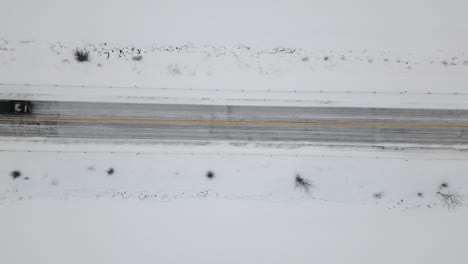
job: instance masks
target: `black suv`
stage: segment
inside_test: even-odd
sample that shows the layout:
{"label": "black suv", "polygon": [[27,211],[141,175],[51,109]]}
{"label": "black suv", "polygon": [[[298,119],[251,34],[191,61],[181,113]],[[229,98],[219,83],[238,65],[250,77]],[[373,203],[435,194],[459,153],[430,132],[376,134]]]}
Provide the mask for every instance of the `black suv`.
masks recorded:
{"label": "black suv", "polygon": [[17,100],[13,100],[11,101],[0,101],[0,113],[21,114],[31,114],[32,112],[32,103],[29,101]]}

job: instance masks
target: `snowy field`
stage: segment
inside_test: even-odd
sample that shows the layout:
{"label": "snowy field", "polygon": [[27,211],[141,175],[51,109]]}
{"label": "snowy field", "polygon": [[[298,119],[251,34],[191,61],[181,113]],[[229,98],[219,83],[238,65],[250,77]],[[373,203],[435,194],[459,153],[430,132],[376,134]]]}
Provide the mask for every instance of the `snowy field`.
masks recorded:
{"label": "snowy field", "polygon": [[[139,46],[102,42],[47,42],[0,39],[0,69],[3,75],[0,84],[0,95],[5,99],[88,101],[203,104],[317,106],[362,106],[363,102],[367,107],[436,108],[467,109],[468,94],[467,88],[468,55],[462,50],[425,50],[407,51],[395,50],[339,49],[325,50],[275,46],[262,48],[244,45],[222,46],[185,44],[175,45],[156,43]],[[78,54],[86,55],[86,61],[78,61]]]}
{"label": "snowy field", "polygon": [[[463,194],[468,192],[466,188],[468,179],[463,175],[468,157],[465,150],[434,150],[437,154],[430,153],[431,149],[411,148],[383,148],[343,146],[307,146],[255,144],[212,143],[208,145],[184,144],[155,144],[151,146],[138,146],[121,143],[117,146],[101,144],[99,148],[86,144],[62,145],[38,143],[8,145],[4,140],[4,151],[0,153],[4,165],[1,173],[7,175],[16,170],[22,175],[1,178],[0,199],[3,205],[24,200],[46,199],[73,200],[81,199],[90,200],[143,200],[166,201],[196,198],[245,199],[260,200],[266,202],[292,202],[309,199],[344,204],[367,204],[372,207],[403,210],[419,208],[448,207],[453,210],[463,207]],[[440,194],[451,193],[460,195],[460,204],[445,204]],[[309,186],[297,185],[298,176],[308,182]],[[32,160],[36,162],[23,162]]]}
{"label": "snowy field", "polygon": [[[141,0],[133,6],[125,1],[113,1],[112,7],[108,7],[105,1],[82,1],[71,9],[64,1],[44,0],[39,2],[18,1],[0,10],[0,24],[14,27],[3,26],[0,36],[0,97],[8,99],[128,102],[161,103],[316,106],[348,106],[467,109],[468,38],[462,1],[423,3],[427,9],[421,8],[420,1],[392,1],[392,4],[361,0],[351,5],[343,1],[311,2],[299,0],[270,2],[266,1],[242,1],[234,3],[205,0],[192,3]],[[61,22],[42,18],[35,21],[31,9],[47,14]],[[82,21],[81,14],[90,18]],[[119,19],[130,15],[132,19]]]}
{"label": "snowy field", "polygon": [[[466,148],[398,145],[372,146],[294,144],[282,142],[247,143],[243,142],[139,142],[108,140],[100,141],[0,138],[0,264],[113,263],[382,263],[463,264],[468,263],[467,236],[468,153]],[[468,30],[466,1],[398,0],[389,2],[369,0],[291,1],[147,0],[125,1],[4,0],[0,5],[0,99],[56,100],[69,101],[258,105],[383,107],[468,109]]]}
{"label": "snowy field", "polygon": [[424,210],[407,212],[365,207],[358,205],[343,205],[310,200],[293,203],[266,203],[262,201],[240,200],[223,200],[209,198],[203,199],[180,200],[169,202],[145,202],[130,200],[116,202],[110,201],[54,201],[43,202],[35,201],[1,207],[2,236],[0,243],[2,250],[1,259],[3,263],[155,263],[308,263],[313,262],[332,263],[465,263],[468,256],[465,249],[467,238],[464,228],[468,214],[464,211],[449,213],[443,210]]}
{"label": "snowy field", "polygon": [[[112,263],[144,262],[185,263],[240,263],[309,263],[314,259],[324,263],[441,263],[464,263],[468,256],[462,247],[468,240],[463,228],[468,212],[464,200],[468,184],[466,176],[468,156],[464,150],[434,150],[411,148],[299,147],[284,148],[223,143],[204,145],[102,145],[92,147],[87,144],[59,145],[48,143],[11,144],[4,141],[5,151],[0,153],[2,162],[0,200],[2,235],[0,242],[2,250],[1,261],[5,263],[29,263],[37,259],[44,263],[82,263],[86,261]],[[311,184],[309,192],[295,182],[298,175]],[[454,195],[458,202],[454,204],[443,198],[444,194]],[[15,179],[9,175],[16,170],[22,174]]]}

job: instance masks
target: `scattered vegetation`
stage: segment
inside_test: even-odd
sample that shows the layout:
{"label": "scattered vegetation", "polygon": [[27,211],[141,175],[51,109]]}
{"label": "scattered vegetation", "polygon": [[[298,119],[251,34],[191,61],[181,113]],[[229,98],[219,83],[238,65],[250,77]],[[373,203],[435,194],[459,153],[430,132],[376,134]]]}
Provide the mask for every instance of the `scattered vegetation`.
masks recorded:
{"label": "scattered vegetation", "polygon": [[444,193],[440,191],[436,193],[440,198],[444,205],[445,206],[449,209],[455,209],[455,208],[463,205],[463,198],[460,194],[451,192],[449,191]]}
{"label": "scattered vegetation", "polygon": [[75,59],[79,62],[85,62],[89,61],[89,52],[85,50],[76,49],[74,55],[75,55]]}
{"label": "scattered vegetation", "polygon": [[326,55],[323,59],[324,61],[328,61],[329,59],[328,55],[327,57]]}
{"label": "scattered vegetation", "polygon": [[381,199],[383,197],[384,193],[382,192],[378,192],[373,194],[373,198],[377,199]]}
{"label": "scattered vegetation", "polygon": [[16,170],[12,171],[10,174],[10,176],[14,178],[12,179],[16,179],[18,178],[22,176],[20,175],[22,175],[20,171]]}
{"label": "scattered vegetation", "polygon": [[302,176],[298,174],[295,178],[295,188],[305,191],[306,193],[310,193],[312,188],[314,187],[311,181],[302,177]]}
{"label": "scattered vegetation", "polygon": [[209,171],[206,173],[206,177],[209,179],[213,179],[215,175],[213,171]]}
{"label": "scattered vegetation", "polygon": [[107,171],[107,173],[109,176],[114,174],[114,172],[115,172],[113,168],[109,168]]}
{"label": "scattered vegetation", "polygon": [[422,192],[418,192],[417,195],[417,196],[421,198],[425,196],[424,195]]}
{"label": "scattered vegetation", "polygon": [[444,182],[440,184],[440,189],[443,189],[448,187],[448,183]]}

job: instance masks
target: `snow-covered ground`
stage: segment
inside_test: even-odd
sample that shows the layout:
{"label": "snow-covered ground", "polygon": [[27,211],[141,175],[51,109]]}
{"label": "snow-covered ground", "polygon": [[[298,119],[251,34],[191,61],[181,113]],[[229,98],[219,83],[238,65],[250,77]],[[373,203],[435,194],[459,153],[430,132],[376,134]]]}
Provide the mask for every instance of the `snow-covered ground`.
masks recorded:
{"label": "snow-covered ground", "polygon": [[[217,90],[226,91],[241,91],[245,90],[279,92],[310,91],[336,92],[439,93],[465,93],[468,56],[464,50],[404,50],[380,49],[376,50],[360,49],[317,49],[296,47],[272,46],[264,48],[242,44],[232,45],[215,45],[175,44],[160,42],[145,45],[110,43],[105,41],[83,42],[46,42],[2,39],[0,43],[3,76],[2,83],[84,86],[160,88],[173,89],[182,88],[209,91]],[[77,50],[88,54],[87,61],[78,62],[74,54]]]}
{"label": "snow-covered ground", "polygon": [[209,198],[159,202],[152,202],[135,200],[117,201],[53,201],[43,202],[35,201],[0,207],[2,231],[0,242],[2,263],[157,263],[308,263],[312,262],[331,263],[465,263],[468,257],[465,246],[468,241],[464,228],[468,216],[466,211],[450,212],[441,209],[413,211],[407,212],[365,207],[360,205],[344,205],[310,200],[291,203],[269,203],[253,200],[224,200]]}
{"label": "snow-covered ground", "polygon": [[[24,139],[2,139],[0,145],[0,263],[312,263],[468,263],[466,224],[468,212],[465,202],[468,191],[468,154],[464,148],[446,149],[415,146],[315,146],[308,144],[221,142],[137,142]],[[214,0],[186,1],[155,0],[115,1],[16,0],[2,2],[0,9],[0,99],[173,103],[432,108],[468,109],[468,30],[466,1],[406,0],[309,1],[303,0],[275,1],[224,1]],[[89,54],[87,61],[77,62],[76,50]]]}
{"label": "snow-covered ground", "polygon": [[[468,169],[466,151],[430,151],[422,149],[301,147],[288,149],[248,144],[241,146],[225,143],[205,145],[101,145],[95,148],[85,144],[61,145],[39,143],[15,144],[3,142],[4,150],[0,155],[3,164],[0,170],[0,208],[2,232],[0,243],[2,263],[81,263],[85,262],[124,263],[132,262],[197,263],[285,263],[309,263],[314,260],[323,263],[438,263],[443,262],[464,263],[468,256],[462,247],[468,242],[464,226],[468,211],[464,204],[449,207],[440,194],[459,194],[462,204],[468,182],[464,174]],[[296,186],[295,178],[298,174],[311,183],[310,193]],[[22,174],[15,179],[8,174],[17,169]],[[211,179],[206,176],[208,171],[214,172]]]}
{"label": "snow-covered ground", "polygon": [[[453,1],[448,3],[393,0],[390,4],[366,0],[354,1],[352,5],[343,1],[257,1],[238,1],[232,3],[209,0],[197,1],[196,5],[187,1],[155,1],[141,0],[134,4],[124,1],[113,1],[111,7],[104,1],[85,1],[69,6],[63,1],[44,0],[40,2],[16,1],[5,5],[0,11],[0,23],[3,27],[0,36],[0,94],[2,98],[24,98],[34,100],[63,100],[162,103],[345,106],[428,108],[467,108],[468,94],[468,42],[463,1]],[[88,53],[87,61],[78,62],[75,55],[76,51]],[[43,16],[36,21],[31,10]]]}
{"label": "snow-covered ground", "polygon": [[[468,56],[463,51],[443,50],[404,51],[396,50],[348,50],[342,49],[320,50],[292,47],[278,47],[258,48],[240,44],[232,46],[198,45],[191,44],[175,45],[156,43],[142,46],[117,44],[102,42],[45,42],[2,39],[0,43],[0,69],[2,73],[0,81],[0,94],[2,98],[40,100],[94,101],[164,103],[282,105],[323,106],[355,106],[382,107],[431,108],[467,108],[468,90]],[[88,61],[76,61],[76,50],[88,54]]]}
{"label": "snow-covered ground", "polygon": [[[431,153],[430,149],[410,148],[395,148],[307,146],[256,144],[211,143],[207,145],[186,144],[156,144],[149,146],[138,146],[121,143],[117,146],[103,144],[98,148],[85,144],[62,145],[38,143],[20,144],[3,141],[5,152],[0,152],[1,158],[5,163],[0,174],[7,175],[14,171],[21,171],[21,177],[1,177],[0,199],[4,203],[34,199],[128,199],[164,201],[193,198],[248,199],[261,200],[267,202],[290,202],[307,199],[346,204],[368,204],[373,207],[393,209],[411,209],[423,207],[445,207],[438,192],[465,194],[468,179],[463,175],[468,157],[465,150],[448,150]],[[311,183],[309,192],[297,187],[295,179],[298,174]],[[210,171],[215,175],[211,179],[206,175]]]}

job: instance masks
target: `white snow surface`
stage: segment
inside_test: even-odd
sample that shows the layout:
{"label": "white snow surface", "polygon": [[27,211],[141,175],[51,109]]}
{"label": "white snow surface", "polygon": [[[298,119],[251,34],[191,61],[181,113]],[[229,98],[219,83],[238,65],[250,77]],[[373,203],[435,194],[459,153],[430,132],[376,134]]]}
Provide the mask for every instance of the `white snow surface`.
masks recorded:
{"label": "white snow surface", "polygon": [[[467,108],[468,90],[468,25],[466,18],[467,2],[462,0],[437,1],[433,0],[397,0],[389,2],[368,0],[346,1],[341,0],[323,1],[290,0],[286,1],[249,0],[231,1],[205,0],[198,1],[140,0],[93,1],[49,0],[36,1],[3,1],[0,14],[0,98],[22,98],[34,100],[62,100],[173,103],[248,104],[289,105],[442,108]],[[89,61],[78,63],[73,54],[77,50],[89,52]]]}
{"label": "white snow surface", "polygon": [[[29,142],[2,141],[0,190],[1,263],[84,263],[126,263],[130,262],[197,263],[309,263],[313,260],[323,263],[441,263],[465,263],[468,257],[463,245],[468,242],[463,226],[468,216],[466,204],[449,208],[436,192],[459,194],[462,202],[467,192],[467,155],[465,150],[433,150],[414,148],[393,148],[309,146],[286,146],[222,143],[204,145],[176,144],[137,145],[133,144],[57,143],[37,139]],[[312,184],[310,194],[295,186],[295,175],[300,175]],[[8,174],[15,170],[21,171],[21,176],[15,179]],[[208,171],[215,173],[212,179],[205,177]],[[109,175],[110,167],[115,170]]]}
{"label": "white snow surface", "polygon": [[[74,145],[50,143],[19,142],[4,140],[1,155],[4,162],[1,173],[7,175],[16,169],[24,174],[16,179],[2,176],[0,198],[6,202],[29,199],[107,199],[111,198],[168,200],[212,197],[224,199],[239,198],[272,201],[291,201],[306,199],[315,199],[326,202],[369,204],[390,209],[412,209],[422,207],[442,207],[437,190],[464,194],[468,179],[462,176],[468,157],[465,149],[456,150],[452,149],[438,150],[434,155],[429,150],[415,147],[386,147],[316,146],[243,143],[220,142],[207,144],[181,143],[153,143],[141,146],[122,143],[94,146],[95,142],[78,141]],[[294,185],[297,175],[309,180],[311,185],[310,194]],[[210,180],[205,176],[211,170],[216,176]],[[449,187],[439,188],[441,183],[447,183]],[[423,193],[423,197],[417,197],[419,192]],[[112,167],[113,173],[106,173]],[[381,197],[373,197],[380,192]]]}
{"label": "white snow surface", "polygon": [[[27,139],[1,138],[0,146],[0,263],[61,263],[372,263],[468,263],[466,222],[468,213],[464,198],[468,192],[468,155],[465,148],[450,149],[410,146],[355,147],[351,146],[311,146],[307,144],[221,142],[136,142]],[[106,1],[82,0],[4,0],[0,5],[0,99],[10,99],[160,103],[391,107],[468,109],[468,43],[467,2],[462,0],[328,1],[291,0],[287,1],[162,0]],[[294,186],[297,174],[312,183],[310,194]],[[448,207],[439,193],[456,195],[461,204]],[[89,53],[89,61],[78,62],[74,54],[78,50]],[[16,169],[22,174],[16,180],[10,175]],[[211,180],[205,176],[209,170],[215,174]]]}
{"label": "white snow surface", "polygon": [[0,241],[2,263],[194,263],[308,263],[312,261],[323,263],[465,263],[468,257],[465,248],[467,237],[463,229],[468,215],[466,211],[448,213],[441,210],[425,210],[409,212],[391,211],[354,205],[325,204],[311,200],[292,203],[265,203],[261,201],[236,200],[206,199],[152,203],[130,200],[116,202],[108,201],[55,201],[45,202],[32,201],[13,206],[0,207],[2,230]]}
{"label": "white snow surface", "polygon": [[336,0],[254,0],[239,0],[234,2],[226,0],[200,0],[195,2],[188,0],[139,0],[131,1],[121,0],[107,1],[83,0],[78,3],[71,0],[4,0],[0,12],[0,32],[6,37],[14,39],[53,40],[80,40],[93,41],[101,39],[107,41],[133,43],[148,43],[157,42],[184,43],[188,41],[198,44],[212,43],[216,44],[239,43],[256,46],[297,46],[326,49],[344,48],[393,49],[451,49],[466,48],[468,42],[466,16],[467,2],[463,0],[397,0],[391,1],[359,0],[352,1]]}
{"label": "white snow surface", "polygon": [[[468,98],[468,57],[463,50],[402,50],[333,49],[325,50],[295,47],[276,47],[260,48],[243,44],[231,45],[202,45],[188,44],[174,45],[159,43],[143,45],[100,42],[67,42],[60,41],[48,42],[1,39],[0,44],[0,96],[5,99],[163,103],[252,105],[351,106],[425,108],[453,108],[466,109]],[[87,53],[89,61],[78,62],[74,53],[78,50]]]}

